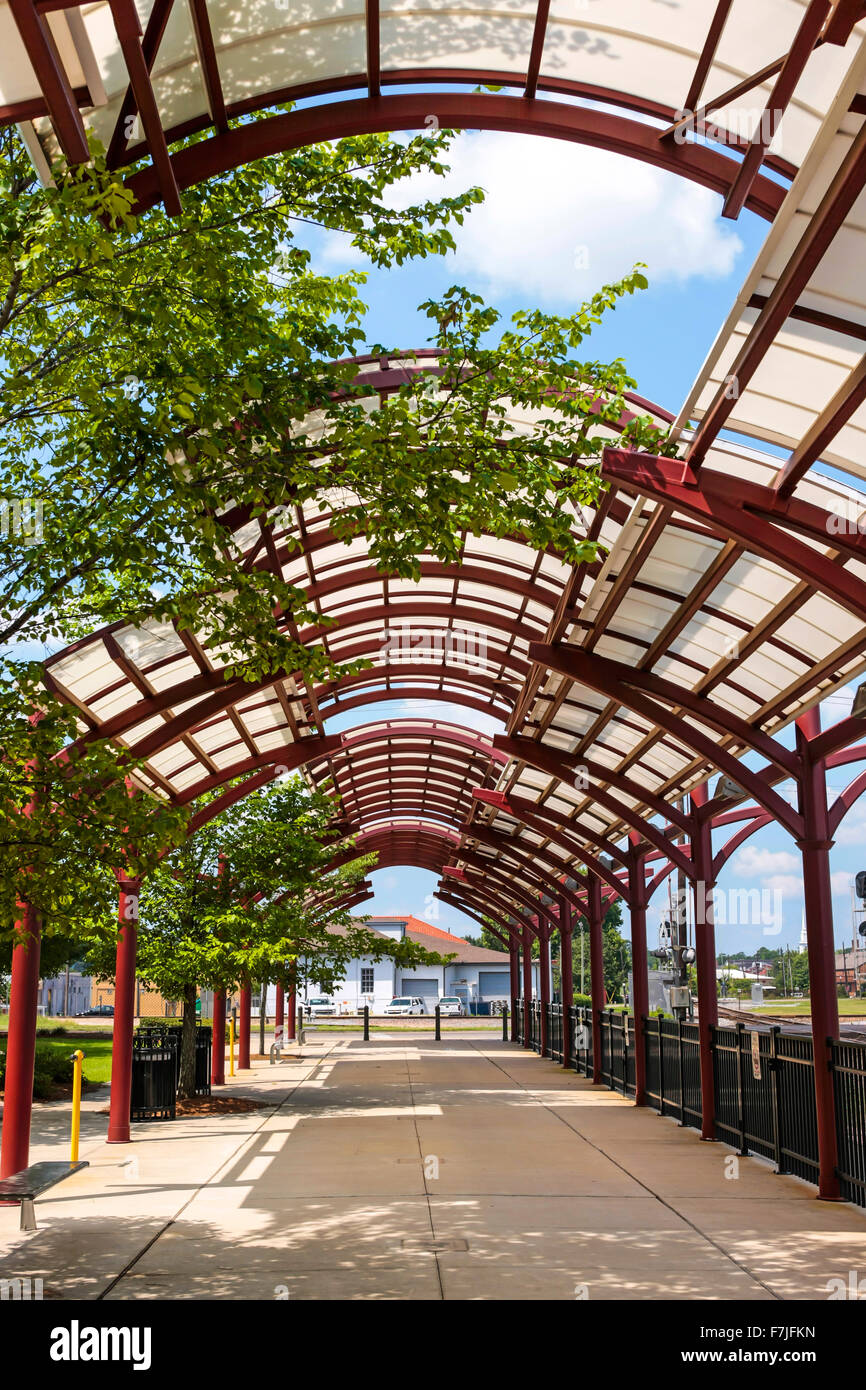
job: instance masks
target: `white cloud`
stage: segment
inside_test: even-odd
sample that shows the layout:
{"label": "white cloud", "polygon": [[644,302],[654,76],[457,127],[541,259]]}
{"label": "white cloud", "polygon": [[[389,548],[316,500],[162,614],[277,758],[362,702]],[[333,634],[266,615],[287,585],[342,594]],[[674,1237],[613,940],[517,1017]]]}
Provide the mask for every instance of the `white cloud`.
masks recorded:
{"label": "white cloud", "polygon": [[800,899],[803,895],[803,878],[797,874],[773,873],[761,879],[761,886],[771,891],[779,891],[785,899]]}
{"label": "white cloud", "polygon": [[839,845],[862,845],[866,839],[866,804],[862,801],[857,801],[839,826],[834,837],[835,843]]}
{"label": "white cloud", "polygon": [[[774,851],[753,846],[747,846],[736,854],[731,866],[733,873],[742,877],[768,876],[780,879],[785,876],[795,876],[801,862],[799,856],[787,851]],[[782,886],[768,880],[766,886],[771,887]]]}
{"label": "white cloud", "polygon": [[[718,196],[671,173],[611,153],[556,140],[494,132],[473,132],[457,136],[447,158],[453,172],[444,180],[424,173],[400,186],[398,206],[420,198],[437,198],[478,184],[486,190],[486,201],[469,214],[463,227],[453,229],[458,249],[449,261],[456,279],[481,277],[490,293],[511,293],[556,307],[578,302],[602,283],[620,278],[637,261],[647,262],[651,284],[722,278],[730,274],[743,245],[738,233],[720,221]],[[344,262],[354,258],[346,238],[336,234],[325,240],[325,260]]]}
{"label": "white cloud", "polygon": [[844,870],[831,873],[831,889],[833,896],[849,898],[853,879],[853,873]]}

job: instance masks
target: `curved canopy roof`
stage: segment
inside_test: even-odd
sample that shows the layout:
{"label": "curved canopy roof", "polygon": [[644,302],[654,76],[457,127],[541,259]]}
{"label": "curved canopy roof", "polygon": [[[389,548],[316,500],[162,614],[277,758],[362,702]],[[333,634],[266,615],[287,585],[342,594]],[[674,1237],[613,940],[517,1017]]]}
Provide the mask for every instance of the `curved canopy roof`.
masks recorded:
{"label": "curved canopy roof", "polygon": [[[263,553],[338,626],[303,631],[305,641],[325,641],[337,659],[371,655],[371,672],[310,690],[282,672],[258,687],[225,685],[196,638],[169,630],[108,629],[48,662],[48,681],[80,708],[83,722],[147,756],[147,783],[161,794],[185,800],[235,774],[264,778],[277,760],[337,780],[349,824],[381,853],[474,872],[453,837],[477,831],[465,850],[512,880],[541,884],[557,858],[617,852],[630,828],[661,850],[682,794],[719,768],[796,835],[798,812],[775,789],[792,770],[773,734],[864,668],[866,412],[866,24],[861,0],[693,0],[677,7],[648,0],[541,0],[537,5],[299,4],[112,2],[77,6],[0,1],[0,117],[19,121],[38,169],[59,149],[70,161],[85,157],[84,129],[98,133],[116,166],[127,165],[142,208],[161,198],[176,212],[184,186],[265,153],[358,131],[446,126],[528,131],[600,146],[668,168],[718,191],[726,217],[750,207],[770,222],[768,236],[676,418],[682,462],[607,452],[604,469],[611,486],[596,512],[575,518],[575,527],[604,541],[603,557],[574,571],[517,543],[467,537],[458,567],[424,559],[418,585],[377,575],[360,540],[347,547],[333,540],[327,511],[296,515],[288,524],[299,549],[245,517],[231,518],[242,551]],[[331,738],[327,718],[383,700],[463,704],[468,723],[489,715],[503,733],[469,744],[422,713]],[[411,362],[360,363],[380,390]],[[431,634],[420,652],[392,635],[405,623]],[[757,778],[738,760],[748,747],[762,755],[769,771]],[[251,122],[249,114],[295,99],[296,109]],[[504,834],[535,867],[501,858]],[[187,150],[171,143],[194,130],[208,137]]]}
{"label": "curved canopy roof", "polygon": [[[305,643],[323,643],[338,664],[367,657],[371,668],[309,687],[283,672],[253,685],[228,681],[205,649],[206,634],[114,626],[73,645],[46,663],[46,681],[81,710],[83,728],[111,736],[148,762],[143,780],[153,791],[183,804],[240,776],[250,790],[283,769],[303,768],[314,783],[333,782],[341,797],[345,827],[386,863],[414,861],[432,869],[489,862],[486,872],[546,893],[581,856],[616,887],[624,836],[634,830],[651,851],[670,852],[681,796],[719,768],[796,835],[796,812],[774,787],[794,773],[793,756],[771,737],[816,701],[866,667],[861,613],[866,605],[860,541],[817,540],[815,520],[859,494],[851,487],[813,473],[798,489],[813,532],[780,557],[759,527],[751,543],[727,532],[727,520],[631,495],[636,455],[611,453],[609,473],[624,472],[593,510],[573,516],[574,529],[604,543],[598,560],[573,568],[513,540],[466,536],[458,565],[424,557],[418,582],[383,575],[370,563],[365,540],[335,541],[331,513],[313,508],[254,519],[227,512],[242,561],[272,565],[335,625],[311,624],[297,632]],[[773,465],[753,450],[720,443],[708,455],[697,492],[716,505],[714,485],[729,495],[731,476],[765,493]],[[380,396],[430,363],[378,358],[359,361],[359,377]],[[329,718],[391,701],[400,717],[329,735]],[[467,709],[466,728],[433,719],[434,701]],[[763,781],[737,760],[747,750],[758,750],[770,768]],[[680,479],[689,472],[680,460],[659,460]],[[502,860],[506,836],[519,859]]]}

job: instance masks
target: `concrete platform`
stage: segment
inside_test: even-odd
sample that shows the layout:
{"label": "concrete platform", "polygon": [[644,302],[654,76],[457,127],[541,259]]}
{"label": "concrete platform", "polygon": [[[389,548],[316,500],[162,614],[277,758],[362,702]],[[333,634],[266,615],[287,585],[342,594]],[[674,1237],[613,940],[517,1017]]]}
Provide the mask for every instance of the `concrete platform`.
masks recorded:
{"label": "concrete platform", "polygon": [[[828,1298],[828,1282],[866,1267],[866,1212],[848,1205],[820,1203],[809,1186],[713,1143],[533,1055],[481,1033],[444,1038],[318,1036],[276,1068],[262,1062],[231,1080],[223,1091],[266,1100],[268,1108],[242,1115],[136,1126],[131,1146],[105,1144],[107,1089],[84,1106],[82,1154],[92,1164],[37,1203],[38,1230],[28,1236],[17,1231],[18,1209],[0,1208],[0,1278],[42,1277],[47,1299],[704,1300],[787,1300]],[[33,1159],[67,1156],[68,1104],[35,1108]]]}

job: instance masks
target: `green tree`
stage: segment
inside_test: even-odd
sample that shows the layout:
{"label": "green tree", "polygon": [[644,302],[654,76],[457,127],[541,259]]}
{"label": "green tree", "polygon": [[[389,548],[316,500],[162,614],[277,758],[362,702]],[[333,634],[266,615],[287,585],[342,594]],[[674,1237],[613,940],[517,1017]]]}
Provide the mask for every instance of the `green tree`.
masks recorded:
{"label": "green tree", "polygon": [[464,938],[473,945],[487,949],[503,952],[507,952],[509,948],[487,923],[483,923],[481,933],[477,936],[468,936]]}
{"label": "green tree", "polygon": [[[609,1002],[621,996],[631,967],[631,946],[619,931],[623,921],[621,901],[617,899],[608,905],[602,924],[603,947],[604,989]],[[575,920],[572,936],[572,964],[575,996],[580,992],[581,939],[583,943],[585,990],[587,996],[591,991],[592,974],[591,970],[588,921],[583,915]]]}
{"label": "green tree", "polygon": [[773,973],[773,981],[779,994],[788,995],[794,990],[808,996],[810,985],[808,953],[787,951],[779,953]]}
{"label": "green tree", "polygon": [[[319,978],[334,975],[353,955],[396,956],[403,965],[438,960],[412,943],[392,943],[352,921],[337,900],[373,866],[370,856],[334,868],[333,798],[310,790],[298,777],[254,794],[202,827],[171,854],[146,878],[141,892],[137,969],[140,978],[167,998],[183,1002],[179,1097],[193,1095],[195,1074],[196,989],[228,989],[287,976],[290,964]],[[114,945],[103,932],[87,954],[90,966],[100,978],[114,978]]]}
{"label": "green tree", "polygon": [[[126,842],[139,870],[184,834],[182,818],[139,797],[123,812],[124,787],[110,778],[118,751],[80,728],[39,685],[40,669],[15,654],[91,631],[99,623],[169,625],[200,632],[216,664],[250,679],[295,672],[315,681],[336,671],[325,644],[300,646],[294,623],[329,621],[270,564],[238,564],[237,528],[261,518],[290,550],[284,519],[304,504],[335,505],[334,532],[346,542],[363,533],[375,564],[386,572],[417,578],[420,553],[455,561],[465,534],[516,535],[574,561],[593,557],[574,510],[599,495],[597,423],[607,422],[610,440],[665,452],[670,446],[643,416],[620,425],[631,381],[621,360],[580,362],[576,356],[609,309],[647,283],[638,268],[566,317],[522,311],[501,331],[498,313],[459,286],[427,305],[439,371],[399,386],[378,411],[369,411],[348,356],[363,340],[362,274],[320,276],[293,232],[309,222],[343,233],[379,267],[451,249],[451,230],[482,196],[475,190],[394,210],[388,197],[395,184],[418,171],[445,172],[447,132],[402,143],[373,134],[266,158],[187,190],[183,217],[169,220],[158,207],[134,217],[129,195],[96,151],[90,166],[56,172],[56,187],[40,188],[15,131],[0,134],[0,496],[12,521],[0,535],[0,732],[8,767],[0,780],[0,893],[7,931],[19,897],[31,899],[57,931],[69,928],[72,900],[100,860],[121,866]],[[515,405],[536,421],[528,432],[511,419]],[[44,712],[38,735],[27,721],[35,708]],[[134,779],[135,766],[121,760],[119,772]]]}

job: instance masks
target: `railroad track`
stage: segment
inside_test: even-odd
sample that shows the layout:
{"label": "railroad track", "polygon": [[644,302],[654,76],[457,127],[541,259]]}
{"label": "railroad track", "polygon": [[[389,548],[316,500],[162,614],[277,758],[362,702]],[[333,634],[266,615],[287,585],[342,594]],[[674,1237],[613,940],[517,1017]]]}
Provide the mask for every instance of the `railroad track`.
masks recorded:
{"label": "railroad track", "polygon": [[[745,1009],[735,1009],[719,1004],[720,1021],[731,1023],[741,1022],[748,1027],[770,1027],[776,1025],[782,1026],[788,1031],[802,1032],[811,1035],[811,1019],[807,1016],[798,1015],[758,1013]],[[860,1040],[866,1040],[866,1020],[858,1016],[846,1019],[843,1015],[840,1020],[840,1030],[845,1037]]]}

